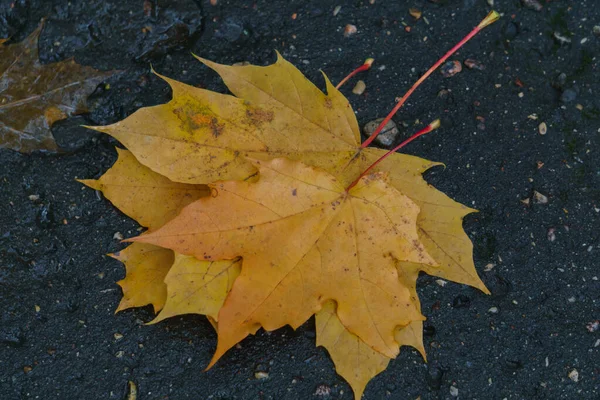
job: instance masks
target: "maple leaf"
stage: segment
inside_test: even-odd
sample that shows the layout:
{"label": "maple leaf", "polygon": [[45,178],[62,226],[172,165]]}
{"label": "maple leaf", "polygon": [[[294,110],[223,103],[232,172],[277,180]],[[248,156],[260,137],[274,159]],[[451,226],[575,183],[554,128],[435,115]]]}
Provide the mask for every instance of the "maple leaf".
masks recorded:
{"label": "maple leaf", "polygon": [[219,340],[211,365],[226,351],[261,326],[271,331],[287,324],[297,328],[319,309],[324,301],[332,299],[338,303],[337,313],[343,324],[375,350],[389,357],[398,355],[398,344],[393,336],[395,328],[424,318],[418,310],[412,293],[399,281],[396,266],[397,260],[418,263],[435,264],[419,241],[415,223],[419,210],[415,203],[389,185],[381,174],[371,175],[348,192],[331,174],[284,158],[267,162],[254,162],[261,174],[257,182],[229,181],[211,186],[219,195],[201,199],[185,208],[180,215],[158,230],[131,240],[160,246],[204,260],[220,260],[243,257],[243,267],[219,314],[218,332]]}
{"label": "maple leaf", "polygon": [[50,128],[53,123],[69,116],[86,112],[85,99],[105,78],[114,73],[110,71],[104,72],[88,67],[79,65],[72,59],[45,65],[41,64],[38,57],[38,41],[43,25],[41,24],[32,34],[20,43],[9,45],[2,44],[7,40],[0,41],[0,147],[7,148],[27,153],[38,149],[49,150],[57,150]]}
{"label": "maple leaf", "polygon": [[[403,344],[415,347],[425,357],[422,341],[422,317],[415,287],[419,270],[487,290],[476,273],[472,260],[472,244],[462,229],[462,218],[474,210],[459,204],[427,184],[420,175],[436,163],[397,153],[380,162],[383,150],[365,148],[372,138],[361,145],[357,122],[348,101],[326,78],[327,96],[315,87],[296,68],[278,55],[277,63],[266,67],[248,66],[230,67],[199,59],[219,73],[235,97],[195,88],[164,77],[173,90],[173,100],[165,105],[142,109],[118,124],[93,128],[107,133],[124,143],[141,163],[174,182],[197,184],[214,182],[212,196],[191,203],[162,228],[133,239],[135,245],[160,245],[188,255],[176,254],[173,266],[163,266],[168,295],[161,290],[164,308],[153,322],[184,313],[206,314],[220,334],[217,350],[210,365],[239,340],[263,326],[267,331],[288,324],[295,328],[316,312],[317,318],[317,342],[328,349],[339,373],[351,384],[358,400],[370,378],[381,372]],[[493,12],[444,57],[436,66],[481,29],[499,17]],[[396,111],[414,89],[414,85],[396,106]],[[372,173],[360,178],[375,163]],[[151,286],[138,278],[144,288]]]}

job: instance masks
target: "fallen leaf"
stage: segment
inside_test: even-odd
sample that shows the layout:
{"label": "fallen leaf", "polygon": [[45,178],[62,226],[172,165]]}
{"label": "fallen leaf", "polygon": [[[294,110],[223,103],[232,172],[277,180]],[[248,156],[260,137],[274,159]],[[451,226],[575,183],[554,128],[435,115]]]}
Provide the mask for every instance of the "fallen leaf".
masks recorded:
{"label": "fallen leaf", "polygon": [[338,305],[337,314],[343,324],[375,350],[391,358],[398,354],[399,347],[394,337],[395,328],[423,318],[409,289],[400,282],[396,268],[396,260],[425,264],[435,264],[418,240],[416,225],[418,206],[388,184],[382,174],[369,175],[347,193],[333,175],[283,158],[268,162],[254,162],[261,174],[257,182],[229,181],[210,186],[219,195],[201,199],[185,208],[180,215],[158,230],[130,240],[170,248],[177,252],[206,260],[222,260],[243,257],[243,268],[219,314],[218,330],[219,342],[211,366],[230,348],[261,326],[268,330],[274,330],[288,324],[296,329],[318,310],[325,300],[334,299]]}
{"label": "fallen leaf", "polygon": [[45,65],[40,64],[38,53],[38,41],[43,25],[41,24],[32,34],[20,43],[7,45],[0,41],[0,148],[7,148],[27,153],[37,150],[56,151],[57,147],[50,130],[53,123],[69,116],[86,112],[85,99],[94,90],[96,86],[113,73],[112,71],[102,72],[89,67],[79,65],[72,59]]}
{"label": "fallen leaf", "polygon": [[[153,322],[184,313],[205,313],[219,332],[219,344],[211,365],[229,348],[261,326],[270,331],[287,324],[295,328],[316,312],[318,326],[329,320],[316,340],[328,349],[339,373],[349,381],[358,399],[368,381],[382,370],[403,344],[414,347],[425,357],[422,339],[422,318],[415,288],[418,271],[474,286],[489,294],[477,274],[472,259],[472,244],[462,228],[463,216],[475,211],[454,201],[422,180],[423,171],[440,164],[404,154],[391,154],[346,195],[345,188],[386,151],[360,147],[360,136],[354,112],[343,95],[326,79],[327,95],[323,94],[293,66],[279,56],[275,64],[268,66],[227,66],[200,60],[219,73],[235,97],[192,87],[164,77],[173,89],[173,99],[168,104],[142,109],[120,123],[94,129],[108,133],[126,145],[140,163],[175,182],[186,184],[212,184],[212,195],[193,202],[162,228],[133,240],[175,249],[180,265],[166,276],[169,295],[164,311]],[[203,276],[209,268],[226,270],[228,279]],[[230,285],[235,276],[233,260],[243,257],[240,276]],[[219,304],[227,296],[223,308],[216,314]],[[360,355],[360,363],[347,354]],[[186,280],[185,273],[200,279]],[[341,342],[331,341],[339,333]],[[139,207],[140,212],[149,212],[146,207]]]}

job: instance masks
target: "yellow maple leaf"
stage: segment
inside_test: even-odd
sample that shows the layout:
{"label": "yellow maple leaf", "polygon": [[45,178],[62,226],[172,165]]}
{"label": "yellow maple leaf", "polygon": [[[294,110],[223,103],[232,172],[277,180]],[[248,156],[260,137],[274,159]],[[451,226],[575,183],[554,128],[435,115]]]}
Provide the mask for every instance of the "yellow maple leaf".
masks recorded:
{"label": "yellow maple leaf", "polygon": [[7,148],[28,153],[35,150],[56,150],[57,147],[50,130],[53,123],[68,116],[86,112],[85,101],[87,96],[107,77],[114,73],[110,71],[102,72],[89,67],[79,65],[72,59],[45,65],[40,63],[38,55],[38,40],[44,24],[40,25],[32,34],[20,43],[9,45],[4,44],[5,40],[0,40],[0,147]]}
{"label": "yellow maple leaf", "polygon": [[[365,176],[355,188],[345,190],[385,152],[362,147],[354,114],[348,102],[326,77],[327,95],[323,94],[289,63],[278,56],[277,63],[266,67],[249,66],[231,67],[201,60],[220,74],[235,97],[195,88],[163,77],[173,89],[173,100],[168,104],[140,110],[127,119],[111,126],[93,128],[112,135],[126,145],[142,164],[176,182],[192,184],[209,183],[219,180],[259,180],[255,182],[224,182],[212,187],[216,198],[204,198],[190,205],[163,228],[135,239],[142,243],[157,243],[200,258],[177,256],[181,263],[169,272],[168,289],[173,300],[155,321],[186,312],[206,313],[212,322],[228,291],[232,290],[218,316],[219,345],[211,365],[231,346],[260,326],[270,330],[286,324],[296,327],[317,311],[318,342],[328,349],[339,373],[348,380],[358,398],[369,380],[382,370],[401,345],[414,346],[425,357],[422,341],[422,318],[415,290],[417,274],[420,270],[488,291],[477,275],[472,260],[472,245],[462,228],[462,218],[473,210],[455,202],[426,183],[420,176],[425,170],[437,164],[415,157],[393,154],[374,168],[381,173]],[[357,261],[347,237],[358,236],[356,222],[349,232],[350,210],[364,212],[360,223],[377,225],[384,233],[395,221],[376,220],[368,206],[360,207],[359,200],[377,204],[388,197],[393,198],[387,205],[410,231],[405,247],[375,242],[372,233],[359,246],[369,243],[376,254],[388,247],[395,251],[383,252],[387,272],[370,273],[377,281],[375,288],[398,289],[405,307],[399,312],[381,316],[399,304],[375,300],[375,312],[333,284],[331,277],[344,281],[342,270],[333,268],[322,276],[307,266],[314,256],[310,241],[329,249],[329,261],[338,266],[348,262],[362,276],[363,266]],[[298,303],[291,284],[298,281],[298,273],[281,276],[271,270],[286,270],[296,257],[302,279],[306,273],[312,280],[303,293],[300,310],[289,308]],[[210,265],[219,270],[218,262],[229,262],[227,285],[220,279],[204,279]],[[298,187],[307,185],[318,189],[298,204]],[[261,303],[258,311],[248,315],[245,305],[250,293],[250,301]],[[237,260],[238,255],[243,257],[242,271],[232,287],[230,283],[239,271],[237,263],[221,259]],[[264,171],[265,165],[280,167],[281,179],[269,180],[275,167]],[[271,299],[260,298],[273,282],[277,283]],[[498,17],[492,12],[477,28],[482,28]],[[342,254],[341,261],[330,256],[334,248]],[[192,282],[185,279],[187,272],[202,279]],[[383,279],[381,275],[395,270],[394,278]],[[228,197],[224,188],[243,197]],[[335,229],[331,228],[332,221],[345,222]],[[331,297],[336,303],[327,302],[319,312],[320,305]],[[357,285],[350,279],[348,288],[356,289]],[[201,302],[207,299],[213,302],[207,308]],[[300,161],[306,165],[294,163],[277,157]],[[275,307],[287,310],[278,314],[273,311]],[[383,194],[381,199],[373,199],[374,193]],[[353,306],[358,310],[353,316],[349,311]],[[217,231],[206,230],[211,226],[219,226]]]}

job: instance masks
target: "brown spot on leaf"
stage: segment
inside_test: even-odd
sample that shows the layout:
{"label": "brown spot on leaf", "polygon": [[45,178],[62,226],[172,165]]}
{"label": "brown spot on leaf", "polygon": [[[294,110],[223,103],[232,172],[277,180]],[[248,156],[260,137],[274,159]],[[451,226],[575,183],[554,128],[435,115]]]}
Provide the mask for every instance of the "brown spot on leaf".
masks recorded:
{"label": "brown spot on leaf", "polygon": [[212,135],[216,138],[222,134],[224,128],[223,124],[219,123],[217,118],[213,117],[210,122],[210,126],[212,133]]}
{"label": "brown spot on leaf", "polygon": [[265,123],[271,122],[273,120],[274,116],[273,112],[260,109],[261,108],[248,108],[246,111],[246,116],[248,120],[248,123],[258,127]]}
{"label": "brown spot on leaf", "polygon": [[292,194],[293,196],[297,196],[297,189],[295,188],[293,189],[292,190]]}

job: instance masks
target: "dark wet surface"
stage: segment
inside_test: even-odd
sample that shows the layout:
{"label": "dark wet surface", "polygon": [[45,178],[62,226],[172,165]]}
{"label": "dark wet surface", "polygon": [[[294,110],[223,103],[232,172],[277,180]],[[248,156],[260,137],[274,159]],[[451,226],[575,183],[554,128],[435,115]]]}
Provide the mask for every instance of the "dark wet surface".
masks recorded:
{"label": "dark wet surface", "polygon": [[[140,107],[165,102],[171,96],[166,85],[149,72],[149,62],[162,74],[199,86],[222,91],[226,90],[216,76],[192,57],[191,52],[224,64],[245,61],[263,65],[274,61],[276,49],[322,88],[321,68],[336,83],[368,57],[376,58],[372,70],[359,76],[368,86],[361,96],[350,94],[355,81],[344,87],[362,125],[385,114],[419,75],[488,13],[487,1],[405,2],[363,1],[218,1],[216,7],[202,1],[144,1],[0,1],[0,37],[25,38],[45,15],[49,19],[40,41],[40,58],[46,63],[74,56],[78,62],[98,68],[124,70],[90,97],[90,114],[55,123],[52,131],[63,152],[55,155],[23,155],[0,149],[0,399],[124,399],[129,379],[138,385],[139,399],[291,399],[352,397],[348,385],[336,375],[326,351],[314,346],[314,320],[295,331],[284,329],[246,339],[208,372],[203,373],[217,340],[209,323],[203,317],[179,317],[150,327],[142,324],[152,318],[150,307],[113,314],[121,295],[115,282],[124,276],[123,266],[103,254],[123,248],[112,235],[135,236],[138,226],[74,179],[99,177],[116,159],[115,142],[103,135],[77,127],[81,124],[106,124],[122,119]],[[433,277],[422,276],[418,289],[427,323],[425,344],[430,364],[425,364],[414,350],[407,349],[368,385],[364,399],[450,399],[452,386],[462,399],[595,399],[600,397],[599,368],[600,332],[585,328],[599,317],[600,127],[599,37],[592,30],[600,21],[600,11],[593,0],[544,2],[542,11],[522,7],[520,1],[495,1],[504,17],[477,37],[450,60],[474,59],[486,69],[466,68],[449,79],[436,72],[395,117],[396,124],[409,124],[397,141],[412,133],[415,120],[442,119],[442,129],[411,144],[405,152],[446,163],[447,169],[439,168],[427,174],[427,180],[457,200],[481,211],[465,219],[465,230],[473,240],[476,266],[493,295],[452,283],[440,286]],[[536,191],[548,197],[548,204],[522,203]],[[420,7],[424,16],[416,23],[407,11],[410,6]],[[356,25],[359,31],[346,39],[342,34],[347,23]],[[538,134],[539,123],[547,123],[547,135]],[[255,380],[255,372],[268,372],[268,379]],[[573,369],[579,373],[578,383],[568,377]],[[336,18],[331,14],[336,4],[343,6]]]}

